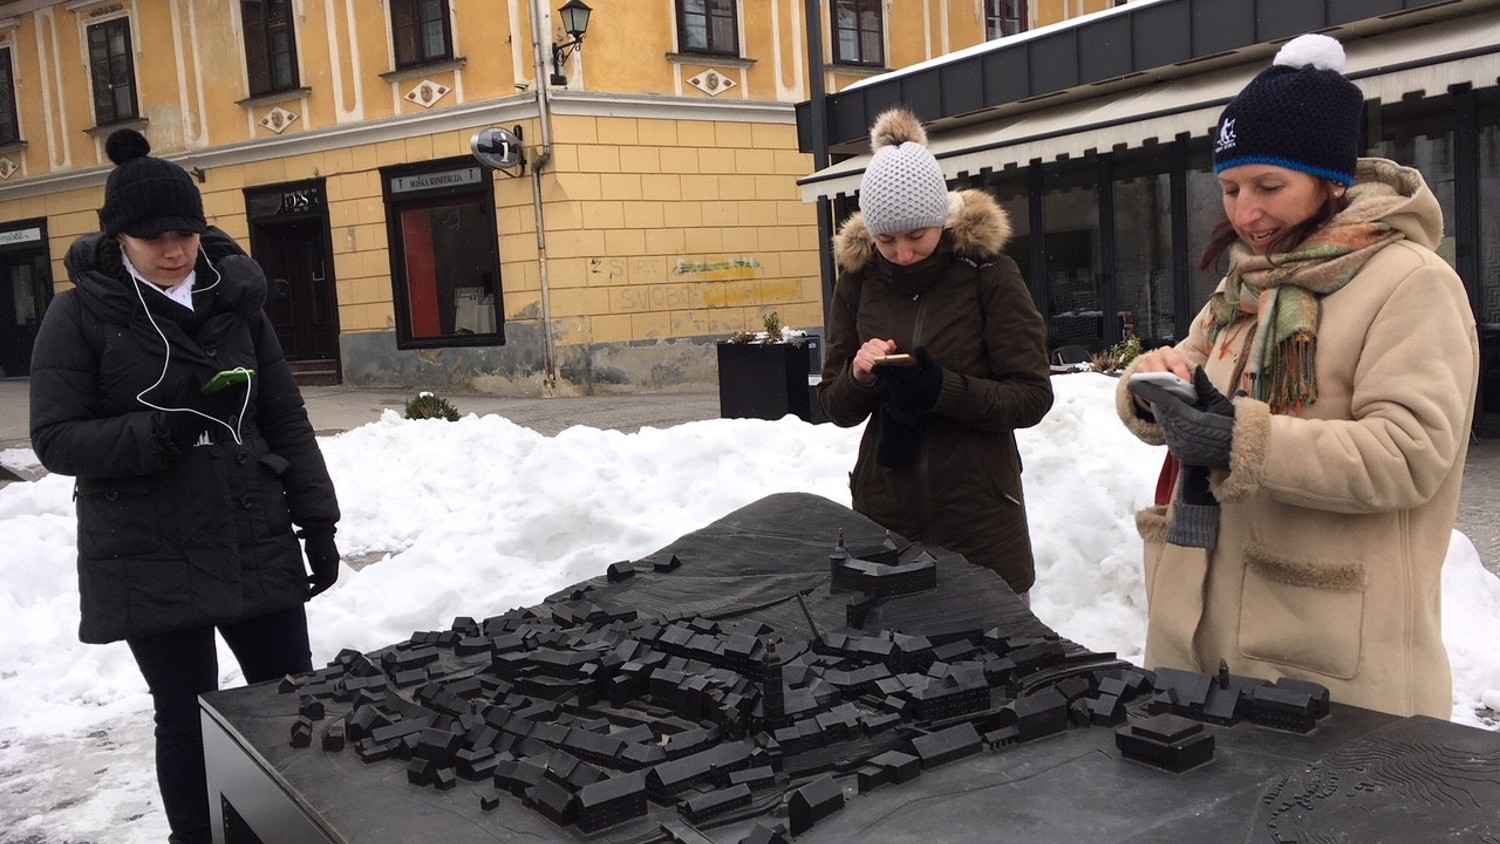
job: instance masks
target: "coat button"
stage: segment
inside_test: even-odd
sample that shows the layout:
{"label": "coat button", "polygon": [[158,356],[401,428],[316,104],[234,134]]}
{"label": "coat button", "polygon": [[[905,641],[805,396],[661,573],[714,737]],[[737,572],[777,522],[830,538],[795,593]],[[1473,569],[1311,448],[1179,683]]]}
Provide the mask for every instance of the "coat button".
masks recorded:
{"label": "coat button", "polygon": [[119,500],[119,495],[118,491],[110,490],[105,495],[106,500],[113,502]]}
{"label": "coat button", "polygon": [[211,358],[216,357],[217,353],[215,349],[206,349],[206,355]]}
{"label": "coat button", "polygon": [[254,505],[252,498],[249,496],[242,496],[240,499],[240,505],[244,510],[252,509]]}
{"label": "coat button", "polygon": [[235,458],[236,463],[242,465],[246,463],[249,457],[248,452],[240,451]]}

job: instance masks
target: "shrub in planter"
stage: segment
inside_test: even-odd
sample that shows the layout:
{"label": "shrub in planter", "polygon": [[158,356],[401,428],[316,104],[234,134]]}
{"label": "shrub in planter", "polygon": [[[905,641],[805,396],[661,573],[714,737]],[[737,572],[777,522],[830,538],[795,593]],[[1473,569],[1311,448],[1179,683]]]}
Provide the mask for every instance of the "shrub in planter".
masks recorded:
{"label": "shrub in planter", "polygon": [[444,419],[448,421],[457,421],[459,417],[459,412],[450,402],[427,391],[423,391],[415,398],[408,402],[405,408],[405,419]]}
{"label": "shrub in planter", "polygon": [[1091,363],[1093,371],[1117,375],[1125,369],[1143,350],[1140,338],[1132,335],[1104,351],[1093,355]]}
{"label": "shrub in planter", "polygon": [[727,418],[751,418],[778,419],[790,413],[811,421],[812,407],[808,382],[810,352],[805,341],[806,333],[790,331],[783,326],[778,313],[773,311],[764,316],[764,330],[758,333],[738,332],[727,341],[718,344],[719,387],[721,416]]}

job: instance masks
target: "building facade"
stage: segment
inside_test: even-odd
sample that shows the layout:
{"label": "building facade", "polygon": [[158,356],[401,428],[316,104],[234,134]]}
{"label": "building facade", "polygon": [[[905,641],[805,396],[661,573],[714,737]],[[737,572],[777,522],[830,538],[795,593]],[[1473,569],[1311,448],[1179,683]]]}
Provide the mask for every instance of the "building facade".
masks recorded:
{"label": "building facade", "polygon": [[[885,71],[1109,5],[1097,0],[597,0],[581,37],[566,22],[584,3],[521,0],[20,0],[0,5],[0,373],[26,375],[33,332],[54,290],[68,285],[61,258],[76,237],[96,230],[108,171],[103,141],[117,128],[133,127],[197,178],[211,222],[245,244],[270,279],[269,311],[290,359],[304,379],[526,394],[713,384],[715,342],[776,312],[787,326],[816,330],[823,323],[817,211],[799,197],[796,180],[812,169],[812,157],[798,149],[794,105],[808,98],[813,74],[832,92]],[[477,132],[506,129],[508,166],[490,170],[471,153]]]}
{"label": "building facade", "polygon": [[[1482,436],[1500,436],[1500,65],[1500,4],[1489,0],[1360,0],[1300,4],[1281,0],[1147,0],[973,48],[847,86],[827,97],[821,115],[832,154],[840,160],[802,180],[804,197],[833,203],[837,219],[853,210],[869,147],[861,128],[894,102],[910,103],[928,124],[932,148],[954,187],[980,187],[993,193],[1010,213],[1018,234],[1010,247],[1049,323],[1051,347],[1080,345],[1096,352],[1134,334],[1152,346],[1180,339],[1219,281],[1222,267],[1198,267],[1212,226],[1223,217],[1219,185],[1212,171],[1210,137],[1225,103],[1268,64],[1283,42],[1305,32],[1325,32],[1344,42],[1349,76],[1365,93],[1365,151],[1419,168],[1443,206],[1446,236],[1439,250],[1465,280],[1479,328],[1482,362],[1475,430]],[[810,103],[798,106],[803,147],[810,150],[814,114]]]}

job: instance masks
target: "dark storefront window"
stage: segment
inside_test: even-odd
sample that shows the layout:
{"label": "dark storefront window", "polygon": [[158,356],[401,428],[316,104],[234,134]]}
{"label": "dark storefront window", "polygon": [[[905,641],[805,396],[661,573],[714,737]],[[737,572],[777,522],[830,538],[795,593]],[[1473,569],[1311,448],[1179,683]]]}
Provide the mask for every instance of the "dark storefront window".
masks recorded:
{"label": "dark storefront window", "polygon": [[1186,175],[1186,216],[1188,243],[1187,254],[1189,286],[1188,300],[1191,311],[1187,316],[1190,321],[1208,301],[1228,267],[1227,258],[1221,258],[1218,265],[1207,270],[1200,270],[1199,265],[1208,246],[1213,228],[1225,218],[1222,189],[1213,170],[1210,146],[1204,138],[1191,142]]}
{"label": "dark storefront window", "polygon": [[1046,314],[1049,328],[1049,347],[1054,349],[1067,345],[1081,345],[1094,352],[1103,349],[1105,334],[1100,271],[1099,202],[1096,159],[1091,154],[1084,159],[1046,164],[1043,171],[1043,232],[1045,281],[1049,292]]}
{"label": "dark storefront window", "polygon": [[1452,266],[1456,264],[1453,222],[1455,218],[1454,191],[1454,143],[1452,97],[1444,96],[1409,102],[1393,103],[1383,107],[1381,118],[1381,138],[1371,138],[1370,155],[1389,159],[1420,171],[1439,202],[1445,223],[1444,239],[1435,252]]}
{"label": "dark storefront window", "polygon": [[1172,206],[1169,156],[1122,157],[1116,162],[1114,188],[1115,271],[1116,303],[1121,319],[1121,337],[1137,336],[1146,341],[1175,340],[1172,280]]}
{"label": "dark storefront window", "polygon": [[392,275],[398,314],[398,344],[403,348],[460,345],[492,345],[503,342],[502,295],[491,175],[468,159],[456,159],[415,168],[393,168],[383,171],[392,254]]}
{"label": "dark storefront window", "polygon": [[32,350],[37,330],[52,293],[51,268],[45,218],[0,224],[0,377],[16,377],[28,375]]}
{"label": "dark storefront window", "polygon": [[1030,205],[1030,193],[1027,188],[1026,169],[1022,168],[1014,173],[1008,173],[1002,178],[995,178],[983,187],[998,201],[1009,220],[1012,236],[1003,251],[1016,262],[1024,278],[1030,281],[1029,233],[1031,228]]}
{"label": "dark storefront window", "polygon": [[1500,436],[1500,91],[1492,89],[1479,98],[1478,155],[1479,223],[1480,237],[1477,278],[1466,280],[1475,287],[1476,317],[1479,329],[1481,353],[1480,393],[1476,416],[1476,425],[1483,435]]}

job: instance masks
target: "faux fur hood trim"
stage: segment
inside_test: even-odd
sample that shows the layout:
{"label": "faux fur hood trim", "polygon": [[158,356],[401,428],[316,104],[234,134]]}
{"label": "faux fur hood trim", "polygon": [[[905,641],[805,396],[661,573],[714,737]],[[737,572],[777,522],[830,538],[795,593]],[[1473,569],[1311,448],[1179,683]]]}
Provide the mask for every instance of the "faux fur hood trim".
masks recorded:
{"label": "faux fur hood trim", "polygon": [[[952,234],[954,250],[957,254],[977,258],[991,258],[998,255],[1011,238],[1012,228],[1007,214],[994,198],[983,190],[970,189],[950,193],[949,221],[946,227]],[[866,226],[862,212],[857,212],[846,220],[832,240],[834,253],[840,272],[860,269],[872,263],[878,254],[873,237]]]}

